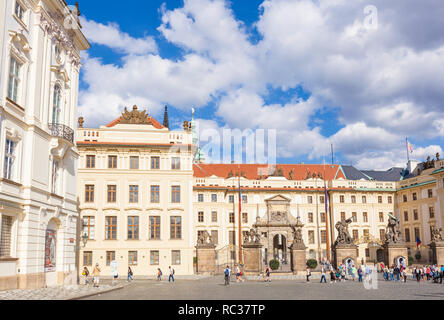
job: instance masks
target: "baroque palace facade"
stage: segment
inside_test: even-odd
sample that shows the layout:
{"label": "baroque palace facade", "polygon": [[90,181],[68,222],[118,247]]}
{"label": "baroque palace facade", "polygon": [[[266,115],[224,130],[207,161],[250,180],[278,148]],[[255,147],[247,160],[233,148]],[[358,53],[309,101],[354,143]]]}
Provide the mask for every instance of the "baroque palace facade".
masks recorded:
{"label": "baroque palace facade", "polygon": [[[89,45],[81,30],[77,15],[73,15],[66,2],[58,0],[1,0],[0,8],[0,169],[0,289],[33,288],[58,285],[76,280],[76,239],[78,223],[76,161],[79,156],[75,146],[75,128],[76,124],[80,62],[80,51],[88,49]],[[66,27],[67,20],[71,21],[70,28]]]}
{"label": "baroque palace facade", "polygon": [[[298,216],[304,225],[303,239],[307,249],[307,258],[321,260],[327,258],[327,242],[333,244],[337,236],[335,224],[343,219],[353,219],[348,230],[358,246],[358,264],[383,260],[382,249],[389,216],[395,216],[401,220],[410,255],[414,256],[417,251],[415,231],[424,245],[420,248],[423,263],[429,260],[430,226],[442,227],[444,160],[422,163],[409,162],[408,168],[393,168],[387,171],[361,171],[351,166],[333,165],[296,165],[214,164],[196,163],[197,147],[191,123],[185,122],[182,131],[169,131],[167,112],[163,125],[135,106],[132,111],[125,110],[121,117],[98,129],[83,128],[83,119],[79,120],[78,145],[80,156],[79,181],[80,209],[83,225],[83,237],[88,238],[80,255],[80,265],[90,267],[99,262],[105,275],[111,275],[111,261],[118,261],[118,274],[125,274],[129,265],[138,276],[154,276],[158,268],[165,270],[172,265],[179,276],[193,274],[197,240],[202,232],[207,231],[216,245],[216,263],[220,265],[238,263],[239,242],[250,228],[259,227],[263,243],[262,255],[264,264],[275,258],[287,263],[291,257],[288,248],[293,239],[291,228]],[[278,215],[289,217],[276,228],[270,224],[271,217]],[[241,233],[239,238],[239,180],[242,192]],[[281,271],[289,271],[289,265],[284,263]],[[403,219],[405,211],[409,215],[408,220]],[[326,210],[326,193],[329,206]]]}

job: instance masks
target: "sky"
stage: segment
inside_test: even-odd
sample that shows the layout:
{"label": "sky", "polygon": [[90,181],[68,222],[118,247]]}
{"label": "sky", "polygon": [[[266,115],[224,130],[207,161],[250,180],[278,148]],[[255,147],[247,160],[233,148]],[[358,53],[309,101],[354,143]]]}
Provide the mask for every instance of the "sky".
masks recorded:
{"label": "sky", "polygon": [[[83,53],[78,113],[85,118],[85,126],[94,128],[106,124],[119,116],[125,107],[137,105],[162,123],[164,106],[168,104],[171,129],[180,129],[184,120],[191,120],[191,109],[194,108],[200,131],[221,133],[223,129],[258,130],[276,130],[277,163],[322,163],[331,161],[331,144],[335,151],[335,162],[364,169],[386,170],[394,166],[404,167],[407,161],[406,136],[413,147],[412,159],[422,161],[438,152],[444,157],[444,31],[444,7],[441,0],[373,0],[370,8],[367,0],[162,0],[137,1],[83,0],[80,4],[82,30],[91,44],[91,49]],[[201,145],[208,143],[207,137],[201,136]],[[267,149],[265,140],[259,148]]]}

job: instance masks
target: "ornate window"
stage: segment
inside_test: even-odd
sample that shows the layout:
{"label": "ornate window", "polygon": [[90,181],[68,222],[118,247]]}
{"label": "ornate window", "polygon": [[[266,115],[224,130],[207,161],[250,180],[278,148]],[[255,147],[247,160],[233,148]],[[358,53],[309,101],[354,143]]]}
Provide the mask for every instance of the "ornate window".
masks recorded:
{"label": "ornate window", "polygon": [[232,212],[230,212],[229,215],[229,223],[235,223],[235,214]]}
{"label": "ornate window", "polygon": [[15,7],[14,12],[15,16],[21,20],[22,22],[24,19],[24,15],[25,11],[26,11],[18,1],[15,2]]}
{"label": "ornate window", "polygon": [[150,225],[150,234],[149,239],[152,240],[160,240],[160,223],[161,219],[160,216],[151,216],[149,221]]}
{"label": "ornate window", "polygon": [[244,224],[248,224],[248,214],[247,212],[243,212],[242,215],[242,221]]}
{"label": "ornate window", "polygon": [[138,193],[139,187],[136,185],[130,185],[129,190],[129,202],[132,203],[138,203]]}
{"label": "ornate window", "polygon": [[109,216],[105,218],[105,240],[117,240],[117,217],[113,216]]}
{"label": "ornate window", "polygon": [[367,212],[363,212],[363,221],[364,223],[368,223],[368,213]]}
{"label": "ornate window", "polygon": [[135,216],[131,217],[128,217],[128,240],[139,240],[139,217]]}
{"label": "ornate window", "polygon": [[151,203],[160,203],[160,186],[151,186]]}
{"label": "ornate window", "polygon": [[410,232],[409,228],[405,228],[405,238],[406,242],[410,242],[411,240],[410,236]]}
{"label": "ornate window", "polygon": [[198,194],[198,202],[204,202],[204,195],[202,194]]}
{"label": "ornate window", "polygon": [[13,217],[9,216],[3,214],[1,218],[0,241],[0,257],[10,257],[11,255],[12,230],[13,222]]}
{"label": "ornate window", "polygon": [[218,211],[213,211],[212,214],[212,221],[213,223],[217,223],[218,220],[217,215],[218,217],[217,212]]}
{"label": "ornate window", "polygon": [[93,253],[90,251],[85,251],[83,254],[83,265],[86,266],[92,266],[92,259]]}
{"label": "ornate window", "polygon": [[213,203],[217,203],[217,194],[212,194],[211,197],[211,199]]}
{"label": "ornate window", "polygon": [[84,217],[83,218],[83,235],[85,235],[86,234],[90,240],[95,238],[95,217],[93,216],[86,216]]}
{"label": "ornate window", "polygon": [[131,266],[136,266],[138,263],[137,255],[137,251],[129,251],[128,264]]}
{"label": "ornate window", "polygon": [[117,186],[115,185],[108,185],[107,188],[107,202],[110,203],[116,203],[116,196]]}
{"label": "ornate window", "polygon": [[158,157],[151,157],[151,168],[152,170],[156,170],[160,169],[160,158]]}
{"label": "ornate window", "polygon": [[384,216],[383,212],[380,212],[379,215],[379,222],[384,222]]}
{"label": "ornate window", "polygon": [[107,251],[106,254],[106,265],[109,266],[110,266],[111,262],[115,260],[115,251]]}
{"label": "ornate window", "polygon": [[139,157],[137,156],[131,156],[130,159],[130,169],[135,170],[139,169]]}
{"label": "ornate window", "polygon": [[180,203],[180,186],[172,186],[172,203]]}
{"label": "ornate window", "polygon": [[17,103],[18,101],[17,97],[18,95],[18,89],[20,82],[20,69],[22,65],[13,57],[11,57],[10,62],[9,74],[8,87],[8,95],[7,95],[9,99]]}
{"label": "ornate window", "polygon": [[198,212],[198,221],[199,223],[203,223],[204,221],[204,212]]}
{"label": "ornate window", "polygon": [[93,185],[86,185],[85,188],[85,201],[86,203],[90,203],[94,202],[94,192],[95,186]]}
{"label": "ornate window", "polygon": [[111,169],[117,169],[117,156],[108,156],[108,168]]}
{"label": "ornate window", "polygon": [[4,164],[4,173],[3,177],[6,179],[11,180],[14,178],[14,173],[15,153],[15,145],[16,145],[14,141],[7,139],[6,140],[6,146]]}
{"label": "ornate window", "polygon": [[172,169],[175,170],[180,170],[180,158],[176,157],[173,157],[172,160]]}
{"label": "ornate window", "polygon": [[178,250],[173,250],[172,253],[172,265],[180,265],[181,263],[181,258],[180,251]]}
{"label": "ornate window", "polygon": [[95,168],[95,155],[87,155],[86,158],[86,168],[90,169]]}
{"label": "ornate window", "polygon": [[54,87],[53,100],[53,109],[52,124],[60,124],[61,106],[60,108],[61,100],[61,89],[59,85],[57,83]]}
{"label": "ornate window", "polygon": [[308,214],[308,223],[313,223],[314,219],[313,218],[313,214],[314,213],[310,212]]}
{"label": "ornate window", "polygon": [[159,265],[159,251],[150,251],[150,265]]}
{"label": "ornate window", "polygon": [[182,232],[181,234],[182,228],[182,226],[181,217],[178,216],[174,217],[174,216],[170,218],[170,238],[174,240],[180,240],[182,237]]}

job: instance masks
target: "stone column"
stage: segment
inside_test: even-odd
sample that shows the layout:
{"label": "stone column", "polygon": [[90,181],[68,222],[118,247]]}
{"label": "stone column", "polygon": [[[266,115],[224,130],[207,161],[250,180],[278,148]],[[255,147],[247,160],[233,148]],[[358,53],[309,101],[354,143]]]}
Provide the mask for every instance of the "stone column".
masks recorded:
{"label": "stone column", "polygon": [[197,274],[202,275],[216,275],[216,254],[215,245],[209,244],[211,245],[200,246],[196,246],[197,264]]}
{"label": "stone column", "polygon": [[244,260],[244,271],[247,275],[248,273],[253,274],[257,274],[261,272],[262,268],[262,262],[261,255],[262,245],[260,244],[244,244],[243,246]]}
{"label": "stone column", "polygon": [[306,263],[306,246],[302,243],[293,243],[290,248],[292,257],[292,266],[293,274],[298,275],[304,275],[306,271],[307,266]]}
{"label": "stone column", "polygon": [[400,257],[404,258],[407,266],[408,264],[408,250],[406,244],[402,241],[400,242],[391,242],[387,243],[384,245],[385,255],[385,264],[388,266],[396,265],[396,259]]}
{"label": "stone column", "polygon": [[357,245],[351,244],[336,244],[333,248],[334,259],[335,267],[337,268],[344,263],[347,259],[351,259],[354,261],[355,267],[358,263],[357,258]]}
{"label": "stone column", "polygon": [[444,265],[444,241],[439,241],[437,242],[432,242],[430,245],[431,250],[432,248],[433,256],[433,264],[439,266],[440,266]]}

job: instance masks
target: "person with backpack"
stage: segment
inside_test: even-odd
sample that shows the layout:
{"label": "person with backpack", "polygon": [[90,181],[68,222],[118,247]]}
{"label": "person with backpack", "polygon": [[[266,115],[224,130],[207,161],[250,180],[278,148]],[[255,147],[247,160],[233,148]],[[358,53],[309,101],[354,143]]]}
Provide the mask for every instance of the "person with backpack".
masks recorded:
{"label": "person with backpack", "polygon": [[131,268],[129,266],[128,269],[128,273],[127,282],[129,282],[130,278],[132,282],[134,280],[133,277],[133,273]]}
{"label": "person with backpack", "polygon": [[173,269],[170,265],[169,268],[169,278],[168,282],[171,282],[171,279],[174,284],[175,281],[174,277],[175,273],[174,267]]}
{"label": "person with backpack", "polygon": [[157,280],[160,281],[161,281],[162,273],[161,269],[159,267],[157,270]]}
{"label": "person with backpack", "polygon": [[226,287],[228,284],[229,286],[230,281],[230,277],[231,271],[228,265],[227,266],[224,271],[224,277]]}
{"label": "person with backpack", "polygon": [[90,284],[89,283],[88,279],[89,273],[89,271],[87,267],[85,266],[82,273],[82,276],[84,276],[85,284],[86,285]]}

